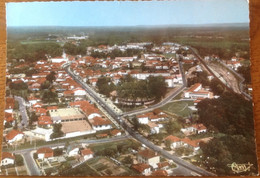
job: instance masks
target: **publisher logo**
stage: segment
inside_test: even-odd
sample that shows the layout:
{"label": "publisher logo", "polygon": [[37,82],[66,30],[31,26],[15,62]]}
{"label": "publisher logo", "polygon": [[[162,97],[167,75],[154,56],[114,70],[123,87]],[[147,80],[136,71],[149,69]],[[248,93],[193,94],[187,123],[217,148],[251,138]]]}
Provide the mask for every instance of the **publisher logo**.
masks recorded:
{"label": "publisher logo", "polygon": [[240,173],[250,171],[250,168],[254,165],[249,162],[244,164],[238,164],[234,162],[231,164],[226,165],[231,168],[234,173]]}

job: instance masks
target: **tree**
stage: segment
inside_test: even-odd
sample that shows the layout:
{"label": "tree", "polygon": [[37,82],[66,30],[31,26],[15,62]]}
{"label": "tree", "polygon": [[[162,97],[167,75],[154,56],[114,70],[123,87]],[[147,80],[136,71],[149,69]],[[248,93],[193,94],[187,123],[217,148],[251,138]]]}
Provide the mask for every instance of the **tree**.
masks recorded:
{"label": "tree", "polygon": [[16,155],[15,156],[15,162],[17,166],[23,166],[24,165],[24,161],[22,156],[18,154]]}
{"label": "tree", "polygon": [[165,128],[168,134],[172,134],[177,133],[180,131],[181,127],[181,125],[176,121],[174,121],[170,120],[165,126]]}
{"label": "tree", "polygon": [[238,71],[238,73],[242,74],[242,75],[245,79],[245,83],[248,84],[252,83],[251,82],[250,67],[251,66],[243,66],[239,67],[237,71]]}
{"label": "tree", "polygon": [[99,77],[96,85],[100,93],[106,95],[107,97],[111,95],[110,94],[114,89],[115,91],[115,87],[114,83],[111,82],[111,79],[103,76],[100,77],[100,79]]}
{"label": "tree", "polygon": [[216,95],[221,95],[224,91],[225,89],[221,83],[217,78],[213,78],[210,83],[210,85],[209,85],[211,89],[215,96]]}
{"label": "tree", "polygon": [[29,121],[29,125],[32,126],[32,123],[38,121],[38,118],[35,112],[34,111],[30,113]]}
{"label": "tree", "polygon": [[38,154],[37,153],[33,153],[33,157],[35,160],[38,159]]}
{"label": "tree", "polygon": [[165,96],[167,89],[167,85],[163,77],[161,76],[156,77],[152,76],[149,76],[148,79],[148,86],[149,94],[150,92],[152,96],[153,96],[158,100]]}
{"label": "tree", "polygon": [[133,164],[133,160],[131,156],[129,155],[130,156],[126,156],[122,161],[122,163],[132,165]]}
{"label": "tree", "polygon": [[55,74],[55,73],[53,70],[51,73],[46,76],[46,80],[47,80],[51,83],[56,79]]}
{"label": "tree", "polygon": [[57,102],[58,100],[58,94],[50,89],[49,89],[45,91],[44,90],[42,97],[43,102],[47,103],[48,101],[48,103],[53,102]]}
{"label": "tree", "polygon": [[60,137],[62,137],[64,134],[61,130],[62,125],[60,124],[53,124],[53,132],[50,137],[52,139]]}
{"label": "tree", "polygon": [[63,153],[63,149],[61,148],[57,148],[53,150],[54,154],[54,158],[56,156],[61,156]]}
{"label": "tree", "polygon": [[51,87],[50,81],[47,80],[42,83],[40,88],[43,90],[45,89],[49,89],[50,85]]}
{"label": "tree", "polygon": [[165,141],[165,145],[167,149],[171,149],[171,145],[172,143],[169,139]]}

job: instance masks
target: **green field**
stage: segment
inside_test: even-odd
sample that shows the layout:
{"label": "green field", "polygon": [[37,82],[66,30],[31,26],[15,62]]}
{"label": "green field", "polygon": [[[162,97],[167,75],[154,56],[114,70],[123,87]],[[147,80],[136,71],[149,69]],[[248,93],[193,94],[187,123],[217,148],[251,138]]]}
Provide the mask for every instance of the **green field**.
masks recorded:
{"label": "green field", "polygon": [[63,46],[63,43],[61,42],[56,42],[56,40],[27,40],[19,42],[22,44],[27,44],[25,45],[30,44],[36,44],[49,43],[53,43],[62,44]]}
{"label": "green field", "polygon": [[173,113],[180,116],[185,117],[190,116],[188,115],[192,113],[192,110],[189,109],[188,106],[193,106],[193,101],[176,101],[178,102],[173,102],[169,103],[162,107],[160,108],[163,110],[168,112]]}

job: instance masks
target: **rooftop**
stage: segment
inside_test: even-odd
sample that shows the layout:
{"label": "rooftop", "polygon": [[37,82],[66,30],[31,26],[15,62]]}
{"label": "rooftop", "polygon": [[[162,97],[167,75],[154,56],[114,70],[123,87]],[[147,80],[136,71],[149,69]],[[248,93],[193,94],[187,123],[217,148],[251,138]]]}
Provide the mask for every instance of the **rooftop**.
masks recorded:
{"label": "rooftop", "polygon": [[138,151],[138,155],[142,156],[143,157],[148,159],[158,156],[157,153],[156,153],[153,151],[149,149],[144,149],[146,150],[143,150],[139,152]]}
{"label": "rooftop", "polygon": [[76,119],[81,118],[85,118],[85,117],[78,109],[74,108],[61,108],[63,109],[49,110],[50,117],[51,117],[53,121],[59,120]]}

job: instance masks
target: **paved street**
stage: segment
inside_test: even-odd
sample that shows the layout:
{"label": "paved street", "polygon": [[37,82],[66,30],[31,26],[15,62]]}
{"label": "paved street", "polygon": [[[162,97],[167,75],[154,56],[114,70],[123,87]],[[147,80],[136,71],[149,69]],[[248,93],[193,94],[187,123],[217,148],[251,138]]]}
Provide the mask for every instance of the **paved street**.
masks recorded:
{"label": "paved street", "polygon": [[25,164],[26,165],[28,172],[29,170],[29,175],[37,175],[37,176],[41,175],[41,173],[32,156],[33,156],[32,153],[33,155],[32,151],[27,151],[29,152],[26,152],[22,154],[24,158]]}
{"label": "paved street", "polygon": [[19,129],[21,129],[28,126],[28,122],[29,120],[26,109],[25,102],[23,98],[18,96],[16,96],[14,97],[17,102],[18,100],[19,105],[19,109],[21,116],[22,117],[21,122],[18,126]]}

